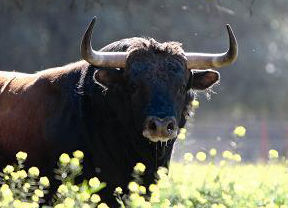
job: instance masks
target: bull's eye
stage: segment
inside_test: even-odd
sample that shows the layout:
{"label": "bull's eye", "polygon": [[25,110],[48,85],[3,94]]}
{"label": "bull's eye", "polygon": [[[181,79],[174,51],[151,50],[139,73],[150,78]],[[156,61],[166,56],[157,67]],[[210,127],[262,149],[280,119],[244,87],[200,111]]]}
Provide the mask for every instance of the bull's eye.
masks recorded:
{"label": "bull's eye", "polygon": [[179,89],[179,91],[182,95],[183,94],[186,92],[186,85],[182,85]]}

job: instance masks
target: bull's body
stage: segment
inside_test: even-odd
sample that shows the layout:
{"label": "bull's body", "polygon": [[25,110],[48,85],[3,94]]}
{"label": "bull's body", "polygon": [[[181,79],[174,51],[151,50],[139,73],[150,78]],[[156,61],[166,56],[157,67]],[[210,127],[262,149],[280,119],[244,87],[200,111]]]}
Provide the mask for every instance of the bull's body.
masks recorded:
{"label": "bull's body", "polygon": [[[146,185],[154,182],[154,174],[159,166],[167,167],[171,154],[174,140],[168,141],[166,145],[149,142],[134,131],[133,121],[129,120],[131,106],[126,106],[121,93],[116,90],[104,92],[103,88],[93,82],[93,74],[97,68],[90,66],[85,60],[65,66],[46,70],[33,74],[25,74],[13,72],[0,72],[0,84],[1,88],[0,101],[0,168],[15,161],[15,154],[19,151],[28,152],[27,166],[33,165],[39,167],[42,174],[47,175],[50,179],[54,179],[54,170],[59,155],[64,152],[70,153],[78,149],[86,153],[82,177],[87,178],[97,175],[101,181],[109,183],[103,191],[102,198],[114,206],[113,191],[118,185],[125,190],[130,179],[133,168],[138,161],[146,164],[148,172],[144,178]],[[128,121],[123,124],[123,120]]]}

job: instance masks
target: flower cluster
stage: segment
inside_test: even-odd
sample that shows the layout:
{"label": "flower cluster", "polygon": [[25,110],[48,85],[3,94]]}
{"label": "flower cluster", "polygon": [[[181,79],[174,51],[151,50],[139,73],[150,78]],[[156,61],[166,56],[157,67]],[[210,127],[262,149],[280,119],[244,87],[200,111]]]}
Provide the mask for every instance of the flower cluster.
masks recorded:
{"label": "flower cluster", "polygon": [[[40,204],[45,202],[44,198],[48,191],[50,184],[49,179],[45,176],[40,177],[40,170],[36,167],[30,167],[27,172],[24,168],[24,163],[27,158],[27,153],[23,152],[17,152],[16,157],[18,164],[14,166],[8,165],[4,168],[2,174],[0,171],[0,181],[2,184],[0,187],[0,207],[7,208],[36,208],[40,207]],[[79,185],[73,184],[74,178],[79,175],[82,168],[81,165],[84,155],[82,151],[78,150],[72,153],[74,157],[70,158],[69,154],[63,153],[59,158],[59,168],[56,170],[58,178],[63,183],[58,187],[53,206],[55,208],[72,208],[76,207],[93,208],[97,207],[102,208],[108,208],[107,204],[101,203],[101,199],[97,192],[106,186],[105,184],[100,182],[98,178],[96,177],[91,178],[88,182],[86,181]]]}
{"label": "flower cluster", "polygon": [[2,173],[0,173],[1,178],[3,178],[3,183],[0,188],[0,207],[7,207],[23,208],[21,207],[35,208],[39,207],[39,203],[44,202],[44,195],[48,193],[47,188],[50,186],[48,178],[44,176],[39,178],[40,172],[37,167],[33,167],[29,168],[27,173],[23,164],[27,158],[27,153],[23,152],[18,152],[16,155],[17,163],[19,164],[12,166],[13,165],[8,165],[4,168]]}
{"label": "flower cluster", "polygon": [[84,157],[83,151],[78,150],[73,153],[73,157],[71,157],[66,153],[61,154],[59,158],[59,167],[56,171],[58,179],[62,181],[62,184],[58,187],[56,195],[57,199],[55,203],[55,208],[70,208],[77,207],[92,208],[96,207],[103,208],[108,208],[107,204],[101,202],[101,197],[96,193],[106,186],[105,183],[101,183],[99,179],[96,177],[91,178],[89,181],[85,181],[79,185],[75,185],[73,182],[76,176],[80,175],[82,168],[81,164]]}
{"label": "flower cluster", "polygon": [[[141,162],[136,163],[132,176],[133,180],[129,183],[127,187],[116,187],[114,194],[121,207],[144,208],[156,207],[159,208],[184,208],[189,207],[200,208],[205,207],[218,208],[239,207],[252,208],[256,207],[267,208],[275,207],[282,208],[288,208],[288,188],[287,184],[288,178],[288,160],[274,149],[269,150],[268,154],[269,160],[267,164],[257,165],[246,165],[240,163],[242,159],[240,154],[234,149],[230,150],[226,150],[217,155],[217,151],[214,147],[209,150],[201,151],[193,154],[189,152],[184,154],[184,163],[171,163],[168,175],[168,168],[160,167],[155,175],[158,179],[155,183],[143,186],[143,176],[145,177],[147,167]],[[27,158],[27,154],[23,152],[16,153],[17,165],[7,165],[0,173],[0,208],[37,208],[47,203],[44,199],[50,185],[49,179],[41,174],[40,170],[36,167],[31,167],[24,170],[24,163]],[[71,155],[64,153],[60,155],[56,172],[56,176],[61,182],[58,188],[52,204],[49,208],[72,208],[76,207],[91,208],[108,208],[108,205],[104,203],[98,193],[105,185],[97,177],[93,177],[76,186],[74,178],[81,174],[82,166],[84,155],[82,151],[77,150]],[[245,136],[246,129],[241,126],[235,129],[233,134],[236,138]],[[180,134],[185,137],[186,129],[181,129]]]}

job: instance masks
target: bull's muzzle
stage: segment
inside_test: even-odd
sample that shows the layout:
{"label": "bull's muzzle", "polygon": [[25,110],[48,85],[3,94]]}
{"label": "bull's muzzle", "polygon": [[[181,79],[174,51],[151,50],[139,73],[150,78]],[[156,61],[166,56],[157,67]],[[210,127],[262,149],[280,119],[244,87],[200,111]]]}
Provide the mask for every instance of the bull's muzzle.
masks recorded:
{"label": "bull's muzzle", "polygon": [[178,128],[175,117],[168,117],[162,118],[164,119],[154,116],[150,116],[148,117],[147,117],[144,123],[144,125],[143,136],[147,138],[151,141],[153,142],[164,141],[175,138],[177,135]]}

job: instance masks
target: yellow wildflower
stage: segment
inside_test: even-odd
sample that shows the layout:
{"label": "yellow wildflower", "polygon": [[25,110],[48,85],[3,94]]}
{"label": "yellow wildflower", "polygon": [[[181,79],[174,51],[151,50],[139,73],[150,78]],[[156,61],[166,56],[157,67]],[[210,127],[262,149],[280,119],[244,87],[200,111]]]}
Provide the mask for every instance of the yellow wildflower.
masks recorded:
{"label": "yellow wildflower", "polygon": [[222,153],[222,157],[228,159],[232,159],[233,157],[233,155],[230,151],[226,150]]}
{"label": "yellow wildflower", "polygon": [[17,172],[13,172],[11,173],[12,179],[13,181],[17,181],[19,178],[19,173]]}
{"label": "yellow wildflower", "polygon": [[29,183],[25,183],[23,186],[23,188],[24,192],[28,192],[30,187],[30,184]]}
{"label": "yellow wildflower", "polygon": [[13,207],[16,208],[22,208],[23,206],[22,207],[22,202],[21,201],[17,199],[18,200],[14,200],[13,203]]}
{"label": "yellow wildflower", "polygon": [[149,186],[149,190],[150,192],[154,192],[154,191],[158,190],[158,188],[156,184],[150,184]]}
{"label": "yellow wildflower", "polygon": [[40,173],[39,169],[36,167],[31,167],[28,171],[29,175],[33,177],[38,177]]}
{"label": "yellow wildflower", "polygon": [[186,128],[180,128],[180,133],[186,134],[187,130]]}
{"label": "yellow wildflower", "polygon": [[3,170],[4,173],[9,174],[13,172],[14,171],[14,167],[10,165],[7,165]]}
{"label": "yellow wildflower", "polygon": [[240,137],[244,137],[246,133],[246,131],[245,127],[241,126],[237,126],[234,130],[233,132],[236,136]]}
{"label": "yellow wildflower", "polygon": [[72,191],[77,192],[79,191],[79,187],[76,185],[74,185],[71,187]]}
{"label": "yellow wildflower", "polygon": [[97,208],[109,208],[107,204],[106,203],[102,203],[98,205]]}
{"label": "yellow wildflower", "polygon": [[65,208],[65,205],[61,203],[59,204],[58,204],[53,208]]}
{"label": "yellow wildflower", "polygon": [[89,204],[85,203],[81,205],[81,208],[91,208],[91,206]]}
{"label": "yellow wildflower", "polygon": [[1,199],[1,202],[4,198],[4,201],[8,202],[6,203],[11,203],[9,202],[13,201],[13,194],[8,185],[7,184],[3,184],[0,189],[0,190],[2,194],[3,199]]}
{"label": "yellow wildflower", "polygon": [[99,179],[97,177],[93,177],[95,178],[91,178],[89,181],[89,185],[93,188],[95,188],[99,187],[100,183]]}
{"label": "yellow wildflower", "polygon": [[122,188],[120,187],[118,187],[115,189],[115,193],[120,194],[124,193],[123,192]]}
{"label": "yellow wildflower", "polygon": [[279,156],[278,151],[274,149],[270,149],[272,150],[269,150],[269,158],[272,159],[277,159]]}
{"label": "yellow wildflower", "polygon": [[84,192],[82,192],[78,195],[80,200],[83,201],[87,201],[90,197],[89,192],[88,194],[85,190]]}
{"label": "yellow wildflower", "polygon": [[197,153],[196,156],[197,159],[202,162],[206,160],[206,153],[200,151],[200,152]]}
{"label": "yellow wildflower", "polygon": [[242,159],[240,154],[234,154],[233,159],[237,162],[241,162],[241,158]]}
{"label": "yellow wildflower", "polygon": [[128,184],[128,189],[132,192],[138,192],[139,188],[139,185],[135,182],[133,181]]}
{"label": "yellow wildflower", "polygon": [[63,195],[67,193],[68,193],[68,189],[66,185],[62,184],[58,187],[57,191],[61,194]]}
{"label": "yellow wildflower", "polygon": [[47,177],[41,177],[40,180],[40,184],[45,187],[48,187],[50,185],[49,180]]}
{"label": "yellow wildflower", "polygon": [[138,173],[144,173],[146,168],[146,166],[142,163],[136,163],[135,168],[134,166],[134,171]]}
{"label": "yellow wildflower", "polygon": [[39,197],[35,195],[34,195],[31,197],[34,202],[38,202],[39,201]]}
{"label": "yellow wildflower", "polygon": [[186,135],[185,134],[180,132],[177,137],[179,140],[185,140],[186,139]]}
{"label": "yellow wildflower", "polygon": [[1,192],[3,193],[7,190],[9,189],[10,190],[9,186],[7,184],[3,184],[0,189]]}
{"label": "yellow wildflower", "polygon": [[27,159],[27,154],[28,153],[24,152],[21,151],[17,153],[16,156],[17,160],[24,161]]}
{"label": "yellow wildflower", "polygon": [[84,155],[85,154],[81,151],[79,150],[75,150],[77,151],[73,152],[73,156],[78,159],[83,159]]}
{"label": "yellow wildflower", "polygon": [[99,203],[101,200],[100,196],[97,194],[92,194],[91,199],[90,197],[91,202],[95,203]]}
{"label": "yellow wildflower", "polygon": [[18,174],[21,179],[23,179],[27,177],[27,174],[25,170],[24,170],[17,171]]}
{"label": "yellow wildflower", "polygon": [[168,169],[164,167],[159,167],[157,171],[157,174],[161,177],[159,178],[167,176],[168,172]]}
{"label": "yellow wildflower", "polygon": [[74,199],[67,197],[69,198],[66,198],[63,202],[63,203],[66,208],[71,208],[69,207],[73,208],[75,204],[75,203]]}
{"label": "yellow wildflower", "polygon": [[212,148],[212,150],[211,148],[209,152],[210,156],[215,157],[217,154],[217,150],[214,148]]}
{"label": "yellow wildflower", "polygon": [[191,103],[192,107],[197,108],[198,108],[200,104],[199,101],[198,102],[195,98]]}
{"label": "yellow wildflower", "polygon": [[60,163],[61,161],[61,164],[66,165],[70,162],[70,158],[68,154],[65,153],[61,154],[61,156],[59,158]]}
{"label": "yellow wildflower", "polygon": [[188,162],[192,161],[193,159],[193,155],[190,153],[185,153],[184,156],[184,160]]}
{"label": "yellow wildflower", "polygon": [[44,192],[42,190],[38,189],[37,188],[34,192],[36,196],[41,197],[39,198],[44,197]]}
{"label": "yellow wildflower", "polygon": [[139,189],[140,193],[142,194],[146,194],[146,188],[144,186],[140,186]]}

